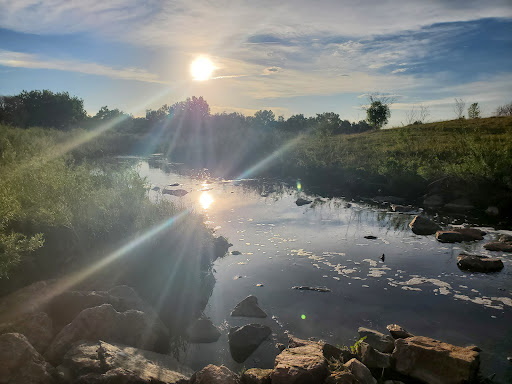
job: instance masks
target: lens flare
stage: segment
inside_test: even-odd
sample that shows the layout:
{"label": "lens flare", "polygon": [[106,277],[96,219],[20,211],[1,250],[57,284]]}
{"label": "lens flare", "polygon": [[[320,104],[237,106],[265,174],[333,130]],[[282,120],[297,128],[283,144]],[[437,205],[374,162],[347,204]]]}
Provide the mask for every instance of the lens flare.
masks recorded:
{"label": "lens flare", "polygon": [[206,191],[202,193],[199,199],[199,202],[203,209],[208,209],[214,201],[213,197]]}
{"label": "lens flare", "polygon": [[297,182],[297,190],[300,192],[302,189],[301,181],[299,179]]}
{"label": "lens flare", "polygon": [[202,81],[207,80],[210,78],[215,68],[211,60],[205,57],[198,57],[191,65],[191,73],[194,80]]}

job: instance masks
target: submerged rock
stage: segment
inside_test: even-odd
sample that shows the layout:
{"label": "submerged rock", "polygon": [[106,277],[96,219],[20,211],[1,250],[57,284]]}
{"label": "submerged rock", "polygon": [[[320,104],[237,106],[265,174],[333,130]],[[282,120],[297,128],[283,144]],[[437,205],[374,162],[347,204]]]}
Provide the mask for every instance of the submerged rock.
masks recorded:
{"label": "submerged rock", "polygon": [[251,295],[246,297],[246,298],[236,305],[230,315],[234,317],[249,317],[264,318],[268,315],[258,306],[258,300],[255,296]]}
{"label": "submerged rock", "polygon": [[500,271],[504,267],[503,263],[500,259],[487,257],[487,256],[476,255],[472,255],[461,253],[458,257],[458,262],[457,264],[460,269],[465,270],[479,272],[495,272]]}
{"label": "submerged rock", "polygon": [[287,349],[283,351],[276,357],[275,362],[274,369],[271,375],[272,384],[279,384],[302,383],[307,384],[322,383],[328,375],[328,370],[327,363],[323,355],[321,343],[310,343],[303,346]]}
{"label": "submerged rock", "polygon": [[239,377],[233,372],[223,365],[219,367],[211,364],[199,371],[193,374],[190,380],[190,384],[240,384]]}
{"label": "submerged rock", "polygon": [[201,318],[196,320],[187,328],[186,332],[189,342],[194,343],[211,343],[216,342],[219,338],[221,334],[218,328],[208,319]]}
{"label": "submerged rock", "polygon": [[431,220],[424,216],[417,215],[414,218],[409,225],[409,226],[413,232],[418,235],[431,235],[437,232],[441,227]]}
{"label": "submerged rock", "polygon": [[394,339],[390,336],[374,330],[368,328],[362,327],[358,327],[358,333],[360,338],[366,337],[363,341],[368,344],[377,350],[384,353],[389,353],[393,351],[394,345]]}
{"label": "submerged rock", "polygon": [[400,373],[431,384],[458,383],[474,382],[477,376],[480,362],[479,357],[479,353],[470,347],[464,348],[441,342],[427,337],[417,336],[409,338],[396,340],[395,347],[392,356],[395,363],[395,370]]}
{"label": "submerged rock", "polygon": [[234,327],[229,330],[228,338],[231,355],[235,361],[241,363],[247,359],[272,332],[268,326],[257,324],[249,324],[241,327]]}
{"label": "submerged rock", "polygon": [[399,325],[395,324],[391,324],[386,327],[394,339],[406,338],[414,336]]}
{"label": "submerged rock", "polygon": [[298,198],[296,201],[296,205],[299,206],[300,206],[306,205],[312,203],[312,201],[311,200],[307,200],[302,198]]}
{"label": "submerged rock", "polygon": [[302,286],[293,286],[292,289],[301,290],[306,290],[320,292],[331,292],[331,290],[329,288],[325,287],[320,287]]}
{"label": "submerged rock", "polygon": [[165,188],[162,190],[162,194],[167,194],[179,197],[181,197],[189,193],[185,190],[181,189],[173,189]]}

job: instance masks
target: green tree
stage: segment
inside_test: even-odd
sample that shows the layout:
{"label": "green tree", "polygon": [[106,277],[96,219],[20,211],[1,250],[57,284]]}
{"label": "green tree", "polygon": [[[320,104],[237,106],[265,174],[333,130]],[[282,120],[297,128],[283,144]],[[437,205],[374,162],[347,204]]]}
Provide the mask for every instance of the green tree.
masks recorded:
{"label": "green tree", "polygon": [[468,109],[468,117],[471,119],[479,118],[481,113],[480,110],[478,103],[472,103]]}
{"label": "green tree", "polygon": [[367,120],[370,125],[376,129],[379,129],[386,125],[391,115],[389,105],[380,100],[371,100],[371,104],[369,106],[366,110],[367,114]]}
{"label": "green tree", "polygon": [[322,135],[331,135],[335,134],[340,133],[340,127],[342,122],[338,114],[331,112],[325,112],[327,113],[317,114],[317,132]]}

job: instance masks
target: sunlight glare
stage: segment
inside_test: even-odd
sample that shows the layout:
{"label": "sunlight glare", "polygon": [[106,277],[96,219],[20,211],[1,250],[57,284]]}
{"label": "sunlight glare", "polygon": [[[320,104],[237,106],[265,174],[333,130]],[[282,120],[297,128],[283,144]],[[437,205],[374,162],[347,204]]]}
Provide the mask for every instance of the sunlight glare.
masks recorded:
{"label": "sunlight glare", "polygon": [[191,65],[191,73],[194,80],[202,81],[207,80],[210,78],[215,68],[211,60],[205,57],[198,57]]}
{"label": "sunlight glare", "polygon": [[199,201],[203,209],[208,209],[213,202],[214,200],[212,196],[207,192],[203,192],[200,197]]}

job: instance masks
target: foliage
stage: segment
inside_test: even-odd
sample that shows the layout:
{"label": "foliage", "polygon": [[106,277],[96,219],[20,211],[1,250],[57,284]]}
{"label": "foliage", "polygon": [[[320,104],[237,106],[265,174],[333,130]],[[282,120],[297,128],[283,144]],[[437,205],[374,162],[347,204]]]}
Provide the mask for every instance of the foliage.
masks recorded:
{"label": "foliage", "polygon": [[370,125],[377,129],[379,129],[386,125],[390,116],[390,111],[389,106],[385,105],[380,101],[373,101],[367,110],[367,119]]}
{"label": "foliage", "polygon": [[498,107],[495,113],[495,115],[499,117],[504,116],[512,116],[512,102]]}
{"label": "foliage", "polygon": [[367,337],[368,336],[365,336],[356,341],[354,345],[350,346],[350,351],[351,349],[352,354],[356,354],[358,350],[358,349],[361,344]]}
{"label": "foliage", "polygon": [[468,109],[468,117],[471,119],[479,118],[481,113],[480,110],[478,103],[472,103]]}

